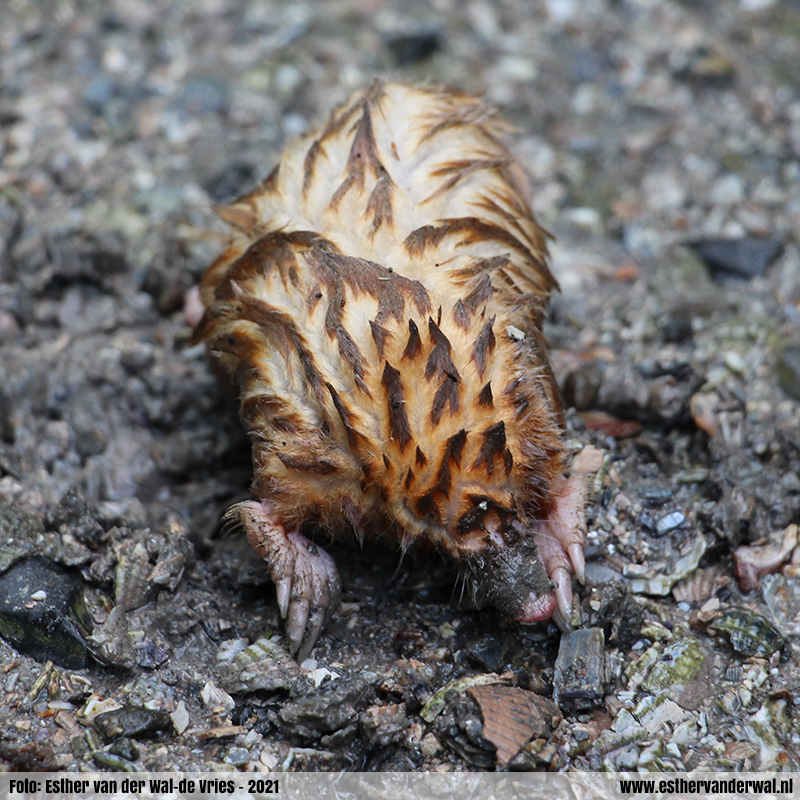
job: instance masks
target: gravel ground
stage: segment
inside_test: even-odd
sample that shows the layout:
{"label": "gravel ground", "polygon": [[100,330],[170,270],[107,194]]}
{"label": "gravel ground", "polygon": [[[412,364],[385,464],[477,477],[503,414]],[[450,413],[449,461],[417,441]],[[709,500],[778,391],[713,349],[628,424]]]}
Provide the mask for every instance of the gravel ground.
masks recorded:
{"label": "gravel ground", "polygon": [[[796,525],[800,520],[800,4],[794,0],[591,0],[243,2],[3,0],[0,54],[0,628],[26,655],[0,639],[0,763],[12,769],[589,769],[800,769],[800,598]],[[241,537],[222,537],[218,520],[227,505],[248,495],[250,455],[235,412],[183,318],[184,296],[226,240],[212,207],[254,187],[271,169],[285,141],[375,76],[458,85],[501,105],[518,130],[514,149],[532,178],[534,210],[555,237],[551,261],[563,288],[547,328],[570,411],[570,435],[610,456],[590,510],[589,587],[582,594],[583,631],[563,639],[551,628],[521,630],[490,613],[459,606],[442,564],[397,565],[396,555],[333,549],[345,586],[343,606],[302,670],[281,650],[273,588]]]}

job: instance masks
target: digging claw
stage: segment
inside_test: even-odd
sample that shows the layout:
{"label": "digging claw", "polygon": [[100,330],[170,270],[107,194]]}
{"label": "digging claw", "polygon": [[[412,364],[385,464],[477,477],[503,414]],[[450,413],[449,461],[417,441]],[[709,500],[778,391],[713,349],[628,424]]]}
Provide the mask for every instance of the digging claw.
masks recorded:
{"label": "digging claw", "polygon": [[289,651],[294,655],[298,652],[305,632],[308,619],[309,602],[303,599],[298,599],[290,608],[286,626],[286,634],[289,646]]}
{"label": "digging claw", "polygon": [[559,568],[552,577],[556,583],[555,593],[556,599],[556,611],[554,614],[553,619],[562,631],[566,632],[572,629],[571,623],[572,613],[572,599],[573,595],[571,583],[572,574],[569,571]]}
{"label": "digging claw", "polygon": [[226,520],[233,520],[241,523],[255,552],[267,563],[271,577],[276,586],[278,606],[281,615],[286,621],[286,637],[290,652],[301,661],[308,656],[322,629],[340,602],[341,584],[335,564],[326,552],[296,531],[287,532],[283,526],[273,521],[268,504],[264,502],[248,501],[232,507],[226,514]]}
{"label": "digging claw", "polygon": [[579,453],[572,466],[570,475],[554,494],[553,504],[543,527],[536,535],[537,551],[548,575],[554,583],[555,607],[552,618],[561,630],[566,632],[571,630],[572,604],[572,575],[576,575],[582,584],[585,580],[585,561],[584,552],[586,536],[585,513],[587,478],[602,467],[602,453],[594,447],[588,447]]}
{"label": "digging claw", "polygon": [[289,607],[292,585],[292,581],[290,577],[286,577],[275,581],[278,606],[281,618],[286,619]]}
{"label": "digging claw", "polygon": [[585,567],[584,546],[574,543],[567,546],[567,552],[575,574],[581,584],[585,584]]}

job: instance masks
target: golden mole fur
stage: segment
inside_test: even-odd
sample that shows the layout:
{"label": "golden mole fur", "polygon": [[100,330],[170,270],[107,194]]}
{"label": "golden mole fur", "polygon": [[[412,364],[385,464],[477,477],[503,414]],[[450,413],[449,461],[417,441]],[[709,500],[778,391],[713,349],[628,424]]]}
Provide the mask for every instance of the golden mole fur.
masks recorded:
{"label": "golden mole fur", "polygon": [[[554,283],[546,264],[545,238],[525,200],[525,177],[500,140],[506,129],[494,112],[469,95],[453,91],[377,83],[335,110],[324,127],[290,144],[278,166],[257,190],[219,211],[237,231],[230,246],[207,271],[200,288],[206,313],[196,332],[238,387],[242,418],[253,440],[254,501],[233,508],[274,575],[293,650],[308,651],[337,599],[338,581],[332,563],[306,569],[285,562],[319,553],[297,530],[312,521],[330,532],[395,538],[403,549],[421,543],[434,546],[463,566],[480,594],[523,620],[549,617],[554,603],[533,610],[526,596],[548,594],[548,578],[532,577],[520,595],[513,586],[519,563],[506,568],[504,578],[482,575],[522,541],[536,540],[523,559],[535,562],[547,540],[557,541],[553,553],[539,555],[549,572],[583,570],[574,546],[583,547],[583,488],[565,481],[560,401],[539,330]],[[552,520],[572,514],[570,534]]]}

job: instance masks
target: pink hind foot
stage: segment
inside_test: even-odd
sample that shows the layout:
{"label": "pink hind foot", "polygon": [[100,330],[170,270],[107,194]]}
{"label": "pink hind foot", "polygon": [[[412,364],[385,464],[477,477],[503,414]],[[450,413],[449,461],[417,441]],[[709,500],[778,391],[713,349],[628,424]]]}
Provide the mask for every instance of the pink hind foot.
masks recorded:
{"label": "pink hind foot", "polygon": [[572,590],[572,576],[577,575],[582,584],[585,579],[585,565],[584,552],[586,537],[585,510],[587,490],[587,478],[602,467],[603,453],[594,447],[586,447],[576,457],[570,469],[569,477],[564,477],[551,495],[551,508],[541,527],[535,532],[535,539],[538,556],[554,584],[554,590],[537,596],[532,594],[516,617],[517,621],[530,623],[552,618],[563,631],[571,630]]}
{"label": "pink hind foot", "polygon": [[296,531],[288,531],[273,519],[268,502],[247,501],[231,507],[225,515],[226,519],[239,522],[247,533],[249,542],[258,556],[264,559],[268,566],[272,580],[276,587],[278,604],[281,615],[286,621],[286,636],[290,651],[300,662],[307,657],[316,641],[323,626],[329,619],[339,603],[341,595],[341,583],[334,561],[325,551]]}

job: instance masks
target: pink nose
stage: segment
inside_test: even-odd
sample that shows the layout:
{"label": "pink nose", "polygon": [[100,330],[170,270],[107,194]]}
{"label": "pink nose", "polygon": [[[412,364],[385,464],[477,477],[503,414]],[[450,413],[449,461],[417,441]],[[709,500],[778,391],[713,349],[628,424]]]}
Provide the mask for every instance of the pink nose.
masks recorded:
{"label": "pink nose", "polygon": [[515,621],[523,623],[535,623],[549,619],[552,615],[556,608],[556,598],[554,592],[547,592],[541,595],[537,595],[532,592],[527,598],[519,612],[514,617]]}

